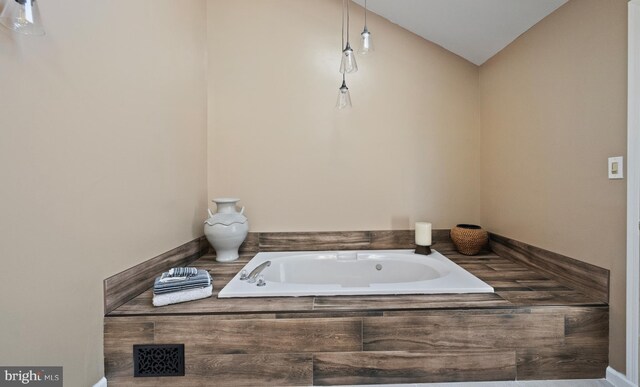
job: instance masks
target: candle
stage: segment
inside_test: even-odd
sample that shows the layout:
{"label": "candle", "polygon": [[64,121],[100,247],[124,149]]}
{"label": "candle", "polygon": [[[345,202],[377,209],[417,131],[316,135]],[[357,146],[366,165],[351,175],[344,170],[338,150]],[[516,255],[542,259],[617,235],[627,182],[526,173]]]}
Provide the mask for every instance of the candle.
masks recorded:
{"label": "candle", "polygon": [[432,227],[431,223],[425,222],[415,222],[415,241],[416,245],[423,246],[430,246],[432,243],[432,234],[431,236]]}

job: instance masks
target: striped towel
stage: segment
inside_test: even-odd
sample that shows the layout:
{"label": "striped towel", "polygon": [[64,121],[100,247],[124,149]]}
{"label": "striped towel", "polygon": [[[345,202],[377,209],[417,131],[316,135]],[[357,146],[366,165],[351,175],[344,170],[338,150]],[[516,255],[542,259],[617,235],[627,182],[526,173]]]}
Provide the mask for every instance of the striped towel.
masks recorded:
{"label": "striped towel", "polygon": [[212,283],[212,279],[208,272],[205,270],[198,269],[195,276],[185,277],[184,279],[167,282],[163,282],[160,276],[156,278],[154,283],[153,292],[155,294],[163,294],[180,291],[191,289],[209,287]]}
{"label": "striped towel", "polygon": [[162,273],[160,278],[162,282],[167,282],[186,279],[186,277],[189,277],[197,275],[197,268],[193,267],[176,267],[172,268],[167,272]]}
{"label": "striped towel", "polygon": [[194,267],[174,267],[176,268],[171,268],[168,272],[169,276],[174,277],[188,277],[197,275],[198,271],[198,269]]}

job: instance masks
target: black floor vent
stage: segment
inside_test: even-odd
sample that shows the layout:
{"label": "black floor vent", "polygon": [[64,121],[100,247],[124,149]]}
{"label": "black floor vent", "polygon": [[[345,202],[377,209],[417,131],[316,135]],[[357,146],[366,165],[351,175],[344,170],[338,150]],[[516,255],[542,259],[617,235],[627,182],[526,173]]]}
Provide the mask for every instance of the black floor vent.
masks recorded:
{"label": "black floor vent", "polygon": [[184,344],[160,344],[156,345],[133,345],[134,377],[151,377],[174,376],[185,376],[185,368]]}

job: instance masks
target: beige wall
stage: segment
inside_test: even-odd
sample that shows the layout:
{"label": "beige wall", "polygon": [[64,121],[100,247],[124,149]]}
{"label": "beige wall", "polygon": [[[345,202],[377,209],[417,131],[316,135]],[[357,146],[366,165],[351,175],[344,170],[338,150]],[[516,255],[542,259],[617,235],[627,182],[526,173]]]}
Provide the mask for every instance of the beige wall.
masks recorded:
{"label": "beige wall", "polygon": [[[334,108],[341,79],[339,72],[341,0],[310,1],[288,0],[210,0],[208,4],[209,86],[209,197],[236,196],[243,200],[253,231],[294,231],[407,229],[417,220],[430,220],[437,229],[479,220],[479,132],[478,67],[465,60],[379,17],[372,16],[368,21],[378,49],[371,57],[358,57],[360,71],[346,79],[352,95],[353,109],[341,111]],[[356,44],[363,26],[363,9],[352,4],[352,39]]]}
{"label": "beige wall", "polygon": [[482,139],[482,223],[490,230],[546,249],[573,257],[611,270],[611,301],[610,364],[619,371],[625,370],[625,302],[626,180],[607,180],[607,156],[626,155],[626,120],[627,0],[572,0],[538,24],[481,67],[480,72]]}
{"label": "beige wall", "polygon": [[41,1],[40,5],[48,34],[41,38],[18,36],[0,27],[0,182],[0,215],[0,267],[0,365],[64,365],[65,386],[91,386],[103,375],[102,346],[102,279],[202,235],[201,224],[206,204],[206,47],[205,2],[181,0],[99,1],[81,7],[76,0]]}
{"label": "beige wall", "polygon": [[[254,231],[284,231],[409,228],[415,220],[429,219],[440,229],[461,222],[481,222],[490,230],[612,270],[611,365],[624,371],[624,305],[625,181],[608,181],[605,174],[606,157],[625,153],[626,49],[626,0],[572,0],[480,68],[374,15],[369,23],[379,49],[372,57],[359,58],[360,72],[348,77],[355,108],[348,111],[334,109],[339,83],[340,1],[258,0],[221,1],[110,0],[79,8],[74,1],[41,2],[48,35],[43,38],[20,37],[0,29],[0,96],[0,180],[2,184],[0,243],[3,270],[0,303],[0,365],[64,365],[68,385],[91,385],[102,375],[102,279],[201,235],[201,222],[207,198],[232,195],[242,198]],[[353,36],[362,28],[362,9],[353,5]]]}

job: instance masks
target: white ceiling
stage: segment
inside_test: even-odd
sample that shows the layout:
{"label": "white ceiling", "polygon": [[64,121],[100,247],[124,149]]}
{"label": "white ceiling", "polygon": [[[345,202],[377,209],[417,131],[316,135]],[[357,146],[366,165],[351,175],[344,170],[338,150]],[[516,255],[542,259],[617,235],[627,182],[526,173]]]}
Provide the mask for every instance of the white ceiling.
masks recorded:
{"label": "white ceiling", "polygon": [[[398,25],[463,57],[476,65],[480,65],[497,53],[531,27],[565,3],[568,0],[367,0],[368,9]],[[370,23],[369,28],[375,41],[375,26]],[[365,0],[353,0],[364,7]]]}

